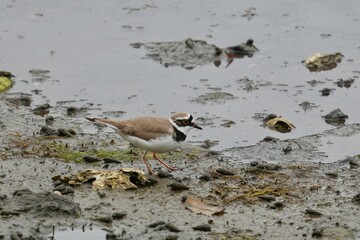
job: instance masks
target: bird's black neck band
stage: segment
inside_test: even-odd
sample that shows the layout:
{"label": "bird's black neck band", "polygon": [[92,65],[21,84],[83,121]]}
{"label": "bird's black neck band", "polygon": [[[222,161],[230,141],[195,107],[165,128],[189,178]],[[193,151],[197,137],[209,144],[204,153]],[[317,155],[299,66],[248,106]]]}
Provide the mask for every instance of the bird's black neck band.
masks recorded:
{"label": "bird's black neck band", "polygon": [[185,141],[186,137],[186,134],[185,134],[177,129],[177,128],[173,126],[175,133],[173,137],[173,138],[176,142],[180,142]]}

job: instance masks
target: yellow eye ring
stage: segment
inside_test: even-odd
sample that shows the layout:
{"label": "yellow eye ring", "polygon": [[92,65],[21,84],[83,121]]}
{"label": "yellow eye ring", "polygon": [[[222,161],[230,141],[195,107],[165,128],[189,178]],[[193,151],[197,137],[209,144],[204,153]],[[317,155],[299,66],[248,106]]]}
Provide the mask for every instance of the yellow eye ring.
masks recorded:
{"label": "yellow eye ring", "polygon": [[189,124],[189,120],[183,120],[183,122],[185,125]]}

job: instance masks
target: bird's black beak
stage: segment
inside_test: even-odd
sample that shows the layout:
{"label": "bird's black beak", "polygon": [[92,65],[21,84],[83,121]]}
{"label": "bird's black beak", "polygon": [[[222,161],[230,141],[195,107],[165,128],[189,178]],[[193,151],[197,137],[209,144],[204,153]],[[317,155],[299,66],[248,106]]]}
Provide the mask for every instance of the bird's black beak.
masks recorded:
{"label": "bird's black beak", "polygon": [[192,127],[194,128],[198,128],[196,129],[202,130],[202,128],[194,123],[192,123]]}

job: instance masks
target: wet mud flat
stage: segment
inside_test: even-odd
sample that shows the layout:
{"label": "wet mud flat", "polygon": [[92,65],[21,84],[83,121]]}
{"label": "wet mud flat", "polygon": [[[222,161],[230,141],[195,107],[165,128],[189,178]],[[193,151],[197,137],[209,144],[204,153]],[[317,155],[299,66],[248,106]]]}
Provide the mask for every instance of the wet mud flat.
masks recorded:
{"label": "wet mud flat", "polygon": [[[330,163],[320,163],[326,154],[320,150],[319,142],[330,135],[342,136],[344,141],[350,136],[359,134],[360,124],[347,124],[311,136],[282,140],[267,138],[254,145],[245,147],[241,146],[218,152],[203,148],[207,144],[195,142],[194,147],[165,156],[166,160],[180,170],[170,173],[150,161],[158,175],[148,177],[149,183],[131,190],[117,189],[94,189],[90,181],[76,186],[55,181],[54,176],[69,177],[86,169],[107,170],[126,168],[145,169],[136,150],[132,150],[114,133],[101,130],[95,133],[87,133],[84,129],[90,126],[81,116],[68,115],[62,106],[51,106],[49,114],[55,117],[35,115],[31,105],[20,104],[19,99],[26,103],[24,96],[5,96],[0,99],[2,140],[0,147],[0,219],[0,239],[64,239],[67,233],[76,232],[76,239],[89,239],[93,235],[100,239],[313,239],[356,239],[360,237],[360,193],[359,188],[360,160],[358,156],[353,156]],[[89,148],[110,152],[117,151],[124,153],[114,161],[102,161],[93,162],[65,160],[59,157],[62,150],[55,143],[61,144],[73,152],[89,156]],[[43,133],[46,129],[56,130]]]}

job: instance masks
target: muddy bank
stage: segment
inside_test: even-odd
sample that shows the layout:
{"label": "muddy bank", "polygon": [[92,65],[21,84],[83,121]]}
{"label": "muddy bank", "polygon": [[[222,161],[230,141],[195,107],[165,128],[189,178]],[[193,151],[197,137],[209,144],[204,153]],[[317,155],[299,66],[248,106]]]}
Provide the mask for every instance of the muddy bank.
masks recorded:
{"label": "muddy bank", "polygon": [[[324,239],[355,239],[360,237],[359,210],[360,161],[357,155],[330,163],[321,163],[326,154],[320,151],[322,140],[332,136],[342,136],[344,140],[359,133],[359,124],[350,124],[309,136],[296,139],[281,140],[267,138],[252,146],[234,148],[218,152],[212,151],[210,146],[202,142],[194,142],[183,151],[164,156],[168,162],[181,169],[168,175],[154,161],[150,162],[159,174],[151,178],[154,184],[129,191],[118,189],[93,189],[91,183],[74,186],[58,183],[51,178],[58,175],[66,177],[88,169],[114,169],[128,167],[145,170],[136,149],[131,150],[128,145],[112,132],[102,128],[94,131],[93,126],[83,120],[81,112],[79,117],[69,116],[63,106],[51,106],[50,113],[53,117],[35,115],[32,106],[21,105],[14,107],[12,94],[1,98],[1,118],[2,139],[0,146],[0,185],[1,217],[0,236],[4,239],[60,239],[70,233],[76,233],[76,239],[88,239],[91,234],[103,239],[135,239],[308,239],[316,237]],[[120,161],[87,163],[81,156],[103,152],[115,152],[122,153],[113,157]],[[198,205],[190,207],[183,202],[187,197],[193,197],[211,209],[215,207],[224,210],[210,214]],[[58,129],[73,129],[75,135],[60,135]],[[58,130],[47,136],[40,130],[45,127]],[[65,150],[58,148],[59,144],[68,148],[67,155],[62,155]],[[60,157],[68,156],[67,162]],[[207,145],[210,149],[200,148]]]}

